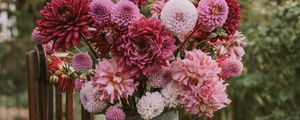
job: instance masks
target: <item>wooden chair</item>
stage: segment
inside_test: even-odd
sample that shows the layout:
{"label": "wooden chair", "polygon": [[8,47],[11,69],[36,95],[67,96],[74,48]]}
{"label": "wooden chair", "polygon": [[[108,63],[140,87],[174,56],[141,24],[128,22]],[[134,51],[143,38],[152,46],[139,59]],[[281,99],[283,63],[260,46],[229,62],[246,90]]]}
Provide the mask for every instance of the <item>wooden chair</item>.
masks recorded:
{"label": "wooden chair", "polygon": [[[29,111],[29,114],[30,120],[62,120],[65,115],[66,120],[73,120],[73,96],[71,91],[66,91],[66,96],[63,96],[62,92],[54,87],[53,84],[49,83],[49,81],[47,77],[47,67],[45,55],[45,52],[42,46],[37,46],[35,50],[30,51],[26,53],[27,74],[28,84]],[[84,120],[93,120],[94,116],[82,108],[81,109],[81,119]],[[67,98],[66,99],[66,103],[64,106],[62,100],[63,97]],[[65,107],[66,113],[67,114],[63,115],[63,107]]]}

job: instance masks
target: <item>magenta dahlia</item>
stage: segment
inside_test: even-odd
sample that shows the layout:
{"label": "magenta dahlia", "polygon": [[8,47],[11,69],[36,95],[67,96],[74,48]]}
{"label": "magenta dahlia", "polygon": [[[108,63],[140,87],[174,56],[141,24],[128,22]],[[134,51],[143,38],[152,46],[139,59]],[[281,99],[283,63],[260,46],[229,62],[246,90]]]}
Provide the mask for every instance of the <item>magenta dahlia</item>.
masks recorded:
{"label": "magenta dahlia", "polygon": [[43,9],[40,12],[43,17],[43,18],[36,21],[36,22],[38,26],[38,30],[42,33],[40,34],[46,37],[46,38],[43,42],[44,44],[49,42],[49,41],[53,40],[53,44],[54,48],[59,49],[65,50],[68,49],[74,45],[79,45],[80,43],[80,36],[81,34],[86,35],[88,35],[88,25],[92,23],[92,19],[88,16],[88,10],[89,0],[52,0],[51,2],[47,3]]}
{"label": "magenta dahlia", "polygon": [[91,58],[88,53],[80,53],[78,54],[77,54],[73,57],[72,62],[72,66],[76,72],[84,71],[88,71],[93,68],[92,67],[93,62]]}
{"label": "magenta dahlia", "polygon": [[169,70],[165,68],[162,68],[162,69],[149,74],[150,75],[147,75],[148,80],[151,87],[154,88],[163,88],[167,83],[171,81],[171,74]]}
{"label": "magenta dahlia", "polygon": [[225,0],[202,0],[199,2],[198,9],[197,7],[199,17],[198,21],[201,26],[201,30],[205,31],[206,32],[212,32],[215,28],[223,26],[224,22],[225,23],[228,16],[228,6]]}
{"label": "magenta dahlia", "polygon": [[231,102],[231,101],[225,91],[228,84],[225,84],[223,80],[204,80],[202,84],[199,86],[191,86],[193,87],[187,89],[180,92],[179,99],[179,104],[183,106],[185,110],[186,111],[191,114],[200,116],[205,115],[209,117],[212,117],[214,112],[223,108],[228,104]]}
{"label": "magenta dahlia", "polygon": [[36,28],[32,31],[32,39],[36,44],[41,45],[42,45],[46,37],[42,35],[41,35],[40,31]]}
{"label": "magenta dahlia", "polygon": [[123,69],[118,66],[118,61],[117,61],[113,59],[109,60],[103,59],[103,60],[99,62],[96,66],[95,73],[94,77],[92,79],[94,83],[95,88],[100,99],[106,99],[113,103],[113,102],[117,100],[121,100],[121,98],[127,99],[130,95],[131,96],[136,89],[138,85],[131,76],[128,71],[123,70]]}
{"label": "magenta dahlia", "polygon": [[120,108],[113,106],[112,106],[108,108],[105,113],[106,120],[125,120],[126,115],[125,115],[124,111]]}
{"label": "magenta dahlia", "polygon": [[237,0],[224,0],[226,1],[229,8],[228,18],[227,19],[224,25],[223,26],[223,27],[228,35],[234,34],[237,30],[238,29],[241,17],[240,15],[241,13],[240,6]]}
{"label": "magenta dahlia", "polygon": [[147,75],[152,72],[159,69],[163,66],[167,66],[167,61],[174,59],[173,53],[176,48],[174,39],[171,35],[169,31],[164,27],[158,19],[154,18],[149,20],[143,19],[129,26],[128,34],[122,36],[122,38],[118,41],[120,42],[118,48],[114,52],[114,54],[118,60],[124,68],[130,68],[131,73],[133,74],[139,71],[143,74]]}
{"label": "magenta dahlia", "polygon": [[190,86],[200,86],[202,85],[204,80],[219,80],[218,74],[221,72],[221,68],[218,67],[218,63],[211,58],[212,57],[208,55],[200,50],[192,50],[194,51],[190,51],[186,52],[186,55],[184,59],[177,59],[179,60],[173,62],[171,66],[171,71],[172,79],[183,85]]}
{"label": "magenta dahlia", "polygon": [[143,15],[141,14],[139,9],[133,2],[126,0],[120,0],[113,6],[111,16],[111,21],[116,24],[120,26],[127,26],[134,22],[135,21],[139,20]]}
{"label": "magenta dahlia", "polygon": [[91,1],[89,6],[90,8],[88,12],[88,13],[99,26],[103,26],[108,23],[110,22],[111,18],[111,12],[112,6],[115,4],[110,0],[92,0],[92,3]]}

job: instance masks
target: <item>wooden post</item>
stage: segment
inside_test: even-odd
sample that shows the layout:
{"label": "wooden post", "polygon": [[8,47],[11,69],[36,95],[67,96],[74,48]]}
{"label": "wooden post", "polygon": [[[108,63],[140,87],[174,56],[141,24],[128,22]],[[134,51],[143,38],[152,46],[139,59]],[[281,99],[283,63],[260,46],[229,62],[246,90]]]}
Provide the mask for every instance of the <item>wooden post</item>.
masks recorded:
{"label": "wooden post", "polygon": [[72,90],[66,90],[66,120],[73,120],[73,97],[72,92],[73,94]]}
{"label": "wooden post", "polygon": [[56,112],[55,110],[56,114],[56,120],[62,120],[62,95],[61,91],[57,88],[55,90],[55,97],[56,101],[55,99],[56,105]]}
{"label": "wooden post", "polygon": [[82,116],[82,120],[94,120],[93,115],[84,109],[82,105],[81,110]]}
{"label": "wooden post", "polygon": [[27,53],[26,54],[27,73],[28,85],[28,90],[29,108],[29,114],[30,120],[38,120],[40,118],[39,114],[40,112],[38,106],[39,105],[38,98],[38,93],[37,95],[38,87],[38,77],[36,73],[37,73],[38,69],[38,65],[35,63],[39,62],[37,60],[37,56],[35,51],[31,51]]}

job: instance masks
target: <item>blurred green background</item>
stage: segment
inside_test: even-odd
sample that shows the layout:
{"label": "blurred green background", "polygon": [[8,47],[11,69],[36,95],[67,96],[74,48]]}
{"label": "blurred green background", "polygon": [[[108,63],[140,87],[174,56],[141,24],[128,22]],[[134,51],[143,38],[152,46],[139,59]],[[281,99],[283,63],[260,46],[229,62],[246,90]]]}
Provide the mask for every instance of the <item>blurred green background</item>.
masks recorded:
{"label": "blurred green background", "polygon": [[[242,76],[229,81],[230,85],[228,89],[228,93],[233,102],[228,107],[217,112],[213,119],[230,120],[300,120],[300,26],[300,0],[240,0],[242,8],[242,21],[239,30],[247,36],[248,44],[246,47],[246,55],[243,60],[245,69]],[[39,17],[38,12],[44,4],[46,0],[0,0],[0,120],[21,119],[28,119],[28,104],[25,56],[25,52],[34,48],[34,44],[31,40],[31,32],[34,27],[34,20]],[[200,119],[181,114],[182,119]]]}

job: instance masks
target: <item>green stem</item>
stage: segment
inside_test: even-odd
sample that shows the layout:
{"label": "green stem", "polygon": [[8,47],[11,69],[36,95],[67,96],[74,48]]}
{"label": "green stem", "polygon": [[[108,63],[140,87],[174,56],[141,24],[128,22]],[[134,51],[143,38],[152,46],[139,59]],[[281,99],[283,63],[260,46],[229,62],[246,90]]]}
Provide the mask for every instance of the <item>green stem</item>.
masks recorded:
{"label": "green stem", "polygon": [[92,55],[95,60],[96,60],[100,57],[98,55],[94,50],[90,44],[88,44],[87,39],[82,33],[81,35],[83,39],[81,42],[86,46],[88,50]]}

